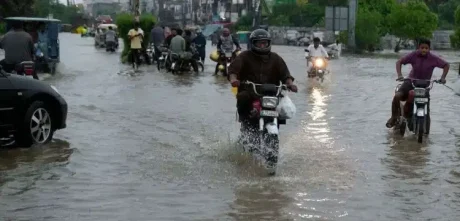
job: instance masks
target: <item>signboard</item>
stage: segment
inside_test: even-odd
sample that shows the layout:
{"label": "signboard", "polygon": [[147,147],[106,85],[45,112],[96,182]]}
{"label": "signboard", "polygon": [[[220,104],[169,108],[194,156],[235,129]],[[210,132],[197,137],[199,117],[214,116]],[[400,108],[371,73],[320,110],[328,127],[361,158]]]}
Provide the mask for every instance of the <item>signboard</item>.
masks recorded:
{"label": "signboard", "polygon": [[343,31],[348,30],[348,7],[328,6],[327,6],[325,10],[325,25],[327,30],[332,31]]}

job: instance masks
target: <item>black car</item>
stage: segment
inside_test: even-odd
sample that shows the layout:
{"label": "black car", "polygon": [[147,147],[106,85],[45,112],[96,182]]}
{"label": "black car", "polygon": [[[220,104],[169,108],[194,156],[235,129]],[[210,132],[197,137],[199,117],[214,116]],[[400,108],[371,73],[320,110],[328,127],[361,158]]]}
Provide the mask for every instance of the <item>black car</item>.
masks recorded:
{"label": "black car", "polygon": [[9,137],[13,135],[17,145],[23,147],[29,147],[34,144],[43,144],[49,142],[52,138],[55,131],[66,127],[67,109],[67,104],[63,97],[59,94],[56,88],[44,82],[22,76],[7,73],[2,70],[0,65],[0,137]]}

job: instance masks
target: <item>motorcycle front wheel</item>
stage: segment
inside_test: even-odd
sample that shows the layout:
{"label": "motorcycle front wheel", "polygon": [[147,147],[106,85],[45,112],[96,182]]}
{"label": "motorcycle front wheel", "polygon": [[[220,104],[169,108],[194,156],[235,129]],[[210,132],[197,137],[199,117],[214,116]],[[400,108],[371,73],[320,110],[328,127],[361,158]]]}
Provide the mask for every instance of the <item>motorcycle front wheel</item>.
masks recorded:
{"label": "motorcycle front wheel", "polygon": [[423,139],[424,131],[424,118],[418,118],[417,121],[417,139],[418,143],[422,143]]}
{"label": "motorcycle front wheel", "polygon": [[200,60],[198,63],[197,61],[198,67],[200,72],[204,72],[204,66],[202,62]]}
{"label": "motorcycle front wheel", "polygon": [[265,158],[266,162],[266,166],[269,171],[269,175],[273,175],[276,173],[276,169],[278,161],[279,147],[279,139],[278,135],[274,135],[266,134],[264,137],[264,144],[267,151],[266,152]]}

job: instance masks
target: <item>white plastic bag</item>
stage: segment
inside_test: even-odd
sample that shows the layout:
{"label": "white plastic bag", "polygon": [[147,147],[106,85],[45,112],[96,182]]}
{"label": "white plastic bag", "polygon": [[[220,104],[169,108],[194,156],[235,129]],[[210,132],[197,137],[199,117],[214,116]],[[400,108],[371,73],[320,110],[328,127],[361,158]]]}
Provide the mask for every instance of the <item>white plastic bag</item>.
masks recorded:
{"label": "white plastic bag", "polygon": [[280,119],[289,119],[293,118],[296,112],[296,108],[294,104],[290,98],[286,94],[280,101],[276,109],[279,113],[280,117]]}

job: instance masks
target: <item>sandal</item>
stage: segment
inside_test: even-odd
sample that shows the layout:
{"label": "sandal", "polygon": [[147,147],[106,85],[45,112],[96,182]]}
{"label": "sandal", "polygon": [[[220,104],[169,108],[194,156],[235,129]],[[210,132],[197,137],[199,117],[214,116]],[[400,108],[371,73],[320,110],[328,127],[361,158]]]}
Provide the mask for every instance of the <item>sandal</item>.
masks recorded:
{"label": "sandal", "polygon": [[386,126],[387,128],[391,128],[395,126],[397,119],[398,118],[393,118],[393,117],[391,118],[387,121]]}

